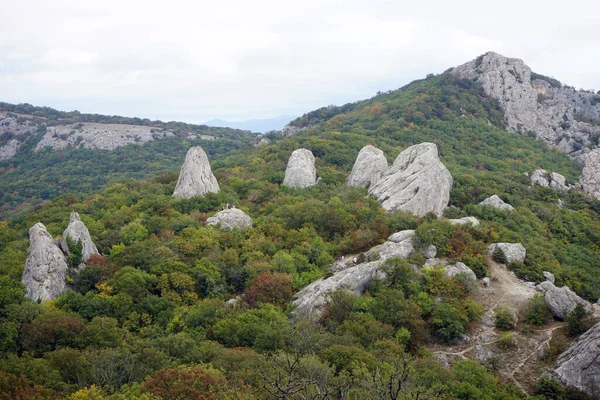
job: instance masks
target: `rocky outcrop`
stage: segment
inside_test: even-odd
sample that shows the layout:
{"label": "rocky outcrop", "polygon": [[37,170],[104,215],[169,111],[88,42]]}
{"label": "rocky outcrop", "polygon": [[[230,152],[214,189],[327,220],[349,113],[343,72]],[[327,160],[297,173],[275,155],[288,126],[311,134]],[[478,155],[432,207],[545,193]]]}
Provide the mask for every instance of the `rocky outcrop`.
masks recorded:
{"label": "rocky outcrop", "polygon": [[506,203],[496,195],[494,195],[485,199],[478,204],[478,205],[483,206],[490,206],[496,208],[500,210],[508,211],[513,210],[513,207],[509,204]]}
{"label": "rocky outcrop", "polygon": [[219,185],[214,175],[213,175],[207,155],[201,147],[193,147],[188,150],[183,164],[181,168],[179,177],[172,197],[177,197],[190,198],[194,196],[202,196],[209,192],[216,193],[220,191]]}
{"label": "rocky outcrop", "polygon": [[[598,148],[597,138],[600,133],[600,128],[588,122],[600,119],[600,95],[585,91],[577,91],[573,88],[561,85],[558,81],[539,75],[532,74],[531,69],[520,60],[489,52],[467,63],[453,69],[452,73],[461,78],[473,79],[480,83],[488,96],[498,100],[505,113],[505,118],[509,131],[522,133],[535,132],[537,138],[564,150],[577,160],[583,163],[584,168],[591,168],[593,172],[588,171],[588,177],[581,180],[582,189],[595,197],[600,198],[600,179],[589,180],[590,175],[600,175],[600,165],[594,163],[588,164],[587,153]],[[596,156],[590,158],[595,161]]]}
{"label": "rocky outcrop", "polygon": [[56,298],[62,293],[67,290],[66,277],[68,270],[67,262],[63,253],[56,245],[52,237],[48,232],[43,224],[37,222],[29,231],[30,244],[24,270],[22,276],[22,281],[26,288],[26,297],[34,301],[43,300],[51,300]]}
{"label": "rocky outcrop", "polygon": [[348,186],[368,188],[371,185],[377,182],[388,168],[387,160],[383,152],[370,144],[361,149],[357,157],[350,175],[347,180]]}
{"label": "rocky outcrop", "polygon": [[592,312],[592,308],[591,304],[577,295],[569,288],[565,286],[559,288],[549,281],[545,281],[536,286],[536,290],[544,294],[544,297],[548,308],[555,318],[561,320],[565,320],[568,314],[573,311],[578,304],[582,305],[588,314]]}
{"label": "rocky outcrop", "polygon": [[573,387],[583,392],[592,397],[597,395],[597,388],[600,387],[600,323],[599,322],[573,342],[569,348],[558,357],[553,374],[563,385]]}
{"label": "rocky outcrop", "polygon": [[166,137],[174,136],[172,132],[160,128],[138,125],[114,124],[86,123],[76,123],[78,124],[61,125],[48,127],[42,138],[35,147],[36,152],[46,147],[56,150],[66,149],[69,146],[76,148],[80,147],[93,150],[113,150],[118,147],[130,144],[141,144]]}
{"label": "rocky outcrop", "polygon": [[498,248],[504,253],[507,263],[515,261],[523,263],[526,257],[526,250],[524,246],[520,243],[495,243],[488,246],[488,257],[492,258],[494,253]]}
{"label": "rocky outcrop", "polygon": [[213,216],[206,220],[207,225],[218,225],[222,228],[235,229],[233,228],[242,229],[253,226],[253,222],[250,216],[249,216],[241,210],[236,208],[230,208],[218,212]]}
{"label": "rocky outcrop", "polygon": [[465,217],[458,219],[449,219],[449,222],[454,225],[463,225],[472,226],[474,227],[479,225],[480,223],[478,219],[474,217],[470,216],[466,217]]}
{"label": "rocky outcrop", "polygon": [[437,146],[432,143],[422,143],[410,147],[400,153],[392,165],[375,184],[370,187],[368,193],[377,199],[385,209],[394,212],[400,210],[409,211],[418,216],[423,216],[431,211],[438,216],[441,216],[448,203],[450,191],[453,181],[449,171],[439,160]]}
{"label": "rocky outcrop", "polygon": [[315,165],[315,158],[312,152],[304,148],[295,150],[289,158],[284,178],[283,185],[295,188],[304,188],[312,186],[317,183],[317,179]]}
{"label": "rocky outcrop", "polygon": [[17,139],[12,139],[5,144],[0,146],[0,161],[1,161],[13,158],[16,154],[21,144]]}
{"label": "rocky outcrop", "polygon": [[470,280],[475,281],[477,279],[476,275],[468,266],[461,262],[459,262],[452,264],[444,260],[434,258],[428,259],[424,265],[424,267],[439,266],[443,266],[445,269],[445,276],[453,277],[461,273],[466,275]]}
{"label": "rocky outcrop", "polygon": [[374,248],[367,254],[369,258],[379,258],[374,261],[365,262],[337,272],[332,277],[320,279],[310,284],[296,294],[293,304],[295,308],[293,314],[298,317],[307,318],[313,321],[318,321],[322,316],[323,309],[329,298],[329,294],[339,289],[347,289],[355,295],[360,296],[371,281],[381,275],[379,269],[384,262],[392,257],[406,258],[415,251],[412,240],[415,231],[402,231],[397,237],[404,237],[404,239],[397,242],[387,241],[383,244]]}
{"label": "rocky outcrop", "polygon": [[583,168],[579,183],[581,190],[593,196],[598,199],[600,199],[600,149],[596,148],[592,150],[576,157],[576,160],[583,164]]}
{"label": "rocky outcrop", "polygon": [[553,284],[555,283],[555,277],[553,273],[547,271],[543,271],[542,273],[545,279]]}
{"label": "rocky outcrop", "polygon": [[388,241],[396,243],[399,243],[413,237],[417,231],[413,230],[402,230],[404,231],[397,232],[389,236],[387,240]]}
{"label": "rocky outcrop", "polygon": [[539,169],[531,173],[530,177],[532,184],[536,184],[540,185],[544,187],[549,187],[556,190],[563,191],[568,190],[565,177],[563,175],[553,172],[549,172],[543,169]]}
{"label": "rocky outcrop", "polygon": [[63,243],[67,244],[67,237],[73,242],[76,243],[80,241],[82,245],[82,261],[87,262],[93,254],[99,254],[98,250],[92,239],[88,230],[77,212],[73,211],[70,216],[70,222],[63,234]]}

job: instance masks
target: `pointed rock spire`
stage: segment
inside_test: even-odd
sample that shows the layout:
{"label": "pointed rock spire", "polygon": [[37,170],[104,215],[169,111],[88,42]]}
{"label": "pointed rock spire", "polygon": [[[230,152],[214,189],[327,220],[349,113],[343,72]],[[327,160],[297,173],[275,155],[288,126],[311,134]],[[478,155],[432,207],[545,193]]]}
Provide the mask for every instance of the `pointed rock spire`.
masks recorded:
{"label": "pointed rock spire", "polygon": [[37,222],[29,231],[30,244],[27,257],[24,271],[22,277],[22,281],[26,287],[26,292],[25,296],[35,301],[42,300],[50,300],[54,299],[67,290],[66,279],[68,268],[66,260],[63,253],[56,245],[54,240],[48,232],[43,224]]}
{"label": "pointed rock spire", "polygon": [[80,241],[82,245],[82,260],[86,263],[93,254],[99,254],[98,250],[91,238],[89,231],[82,221],[78,213],[73,211],[70,216],[70,222],[63,234],[63,242],[67,244],[67,238],[74,242]]}
{"label": "pointed rock spire", "polygon": [[312,186],[317,183],[315,164],[315,157],[311,151],[303,148],[294,151],[290,157],[287,166],[283,183],[283,185],[295,188],[304,188]]}
{"label": "pointed rock spire", "polygon": [[207,155],[201,147],[191,147],[188,151],[181,169],[177,184],[172,197],[177,197],[190,198],[194,196],[202,196],[209,192],[218,193],[220,190],[217,180],[212,172]]}
{"label": "pointed rock spire", "polygon": [[347,180],[348,186],[359,187],[363,187],[367,188],[371,185],[375,184],[388,169],[388,163],[383,151],[371,145],[367,145],[361,149],[357,157],[351,173]]}

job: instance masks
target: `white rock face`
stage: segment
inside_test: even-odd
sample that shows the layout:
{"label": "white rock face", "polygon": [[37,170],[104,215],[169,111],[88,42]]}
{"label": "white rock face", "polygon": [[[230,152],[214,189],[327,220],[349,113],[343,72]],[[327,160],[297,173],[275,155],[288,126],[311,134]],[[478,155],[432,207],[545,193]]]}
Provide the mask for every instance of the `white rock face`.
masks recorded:
{"label": "white rock face", "polygon": [[466,217],[465,217],[458,219],[449,219],[449,222],[454,225],[469,225],[474,227],[479,225],[480,223],[478,219],[474,217],[470,216]]}
{"label": "white rock face", "polygon": [[68,271],[68,267],[63,253],[56,245],[52,237],[48,232],[43,224],[37,222],[29,231],[30,244],[24,271],[22,277],[22,281],[26,287],[26,297],[34,301],[43,300],[53,300],[67,290],[66,277]]}
{"label": "white rock face", "polygon": [[68,238],[74,242],[81,241],[82,247],[82,261],[87,262],[93,254],[99,254],[97,247],[92,240],[89,232],[87,228],[81,220],[79,215],[77,212],[73,211],[70,216],[70,222],[63,234],[63,240],[66,245]]}
{"label": "white rock face", "polygon": [[559,288],[549,281],[545,281],[536,286],[536,290],[544,294],[544,297],[550,311],[556,319],[564,320],[571,311],[579,304],[583,305],[585,310],[588,314],[592,312],[592,308],[591,304],[574,293],[571,289],[566,286]]}
{"label": "white rock face", "polygon": [[491,258],[496,249],[500,248],[504,254],[508,263],[515,261],[523,263],[526,257],[526,250],[524,246],[520,243],[495,243],[488,246],[488,257]]}
{"label": "white rock face", "polygon": [[588,152],[580,155],[575,158],[580,162],[584,165],[579,183],[582,190],[600,200],[600,149],[596,148]]}
{"label": "white rock face", "polygon": [[557,360],[554,375],[562,384],[576,388],[581,391],[592,397],[597,395],[597,388],[600,387],[600,323],[598,323],[575,340],[567,350],[561,354]]}
{"label": "white rock face", "polygon": [[253,222],[250,216],[249,216],[241,210],[236,208],[232,208],[230,209],[226,209],[218,212],[213,216],[206,220],[207,225],[220,225],[222,228],[235,229],[233,228],[242,229],[253,226]]}
{"label": "white rock face", "polygon": [[216,193],[220,191],[219,185],[214,175],[213,175],[207,155],[201,147],[191,147],[188,151],[181,169],[177,184],[172,197],[177,197],[190,198],[194,196],[202,196],[209,192]]}
{"label": "white rock face", "polygon": [[509,204],[506,203],[496,195],[494,195],[487,198],[478,204],[478,205],[485,206],[490,206],[501,210],[505,210],[508,211],[513,210],[513,207]]}
{"label": "white rock face", "polygon": [[405,233],[406,237],[403,241],[397,242],[392,242],[388,241],[383,244],[371,250],[378,251],[379,255],[379,260],[367,262],[337,272],[331,277],[313,282],[300,291],[295,296],[296,300],[292,303],[296,307],[293,314],[299,317],[306,318],[316,322],[321,319],[324,307],[329,298],[329,294],[339,289],[347,289],[357,296],[361,295],[367,286],[372,280],[381,276],[380,267],[385,261],[393,257],[406,258],[415,251],[412,241],[412,235]]}
{"label": "white rock face", "polygon": [[367,145],[360,150],[350,175],[347,180],[348,186],[359,187],[363,187],[367,188],[378,181],[381,177],[383,173],[387,171],[388,167],[387,159],[382,151],[371,145]]}
{"label": "white rock face", "polygon": [[1,161],[13,158],[16,154],[21,144],[17,139],[13,139],[9,141],[4,145],[0,146],[0,161]]}
{"label": "white rock face", "polygon": [[317,183],[317,179],[315,165],[315,158],[312,152],[306,149],[298,149],[293,152],[288,161],[283,185],[295,188],[304,188],[312,186]]}
{"label": "white rock face", "polygon": [[564,191],[568,190],[565,177],[563,175],[553,172],[551,173],[547,171],[542,169],[538,169],[531,174],[530,177],[532,184],[537,184],[545,187],[549,187],[560,191]]}
{"label": "white rock face", "polygon": [[432,143],[423,143],[409,147],[401,152],[394,162],[392,167],[384,173],[380,180],[370,187],[368,193],[380,201],[383,208],[390,211],[407,210],[418,216],[423,216],[429,212],[434,212],[437,216],[441,216],[448,203],[453,180],[447,168],[440,162],[436,145]]}

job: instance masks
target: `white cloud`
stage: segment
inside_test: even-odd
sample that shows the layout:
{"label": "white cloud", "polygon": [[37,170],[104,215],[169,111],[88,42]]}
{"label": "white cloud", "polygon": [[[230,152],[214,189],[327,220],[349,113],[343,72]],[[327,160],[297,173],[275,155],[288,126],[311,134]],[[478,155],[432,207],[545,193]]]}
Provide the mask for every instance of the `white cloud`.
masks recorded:
{"label": "white cloud", "polygon": [[23,102],[84,111],[196,122],[213,118],[236,119],[271,117],[281,114],[299,114],[327,104],[354,101],[372,96],[376,91],[394,89],[431,72],[438,73],[471,59],[488,50],[523,59],[537,72],[553,76],[573,86],[600,89],[600,80],[595,67],[599,65],[600,7],[596,2],[579,0],[557,6],[552,2],[507,0],[501,3],[429,1],[420,2],[307,0],[295,3],[269,0],[175,1],[107,0],[99,2],[27,0],[6,2],[2,13],[9,16],[0,27],[0,83],[3,95],[0,101]]}

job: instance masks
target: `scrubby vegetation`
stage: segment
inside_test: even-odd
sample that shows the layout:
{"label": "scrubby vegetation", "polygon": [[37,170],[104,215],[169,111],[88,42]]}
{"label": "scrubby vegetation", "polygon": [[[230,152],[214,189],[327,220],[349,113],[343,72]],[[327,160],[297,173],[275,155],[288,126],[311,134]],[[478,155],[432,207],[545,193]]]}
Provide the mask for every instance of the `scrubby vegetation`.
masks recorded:
{"label": "scrubby vegetation", "polygon": [[[360,103],[309,113],[294,123],[312,128],[264,147],[240,149],[230,142],[209,142],[232,148],[208,149],[222,193],[189,199],[172,199],[179,163],[173,164],[173,153],[181,159],[189,143],[173,140],[105,153],[107,168],[124,168],[120,177],[146,177],[158,170],[169,171],[143,181],[128,178],[89,195],[80,188],[0,223],[0,390],[16,398],[192,398],[493,399],[521,399],[527,396],[474,361],[459,361],[447,370],[425,351],[425,345],[455,343],[482,314],[482,307],[472,300],[470,280],[445,276],[443,267],[425,267],[417,274],[410,263],[421,266],[424,260],[417,254],[409,260],[389,260],[383,268],[389,279],[374,281],[359,299],[344,290],[332,293],[320,323],[289,319],[291,294],[330,272],[331,264],[342,254],[360,254],[402,229],[416,229],[419,246],[435,245],[440,256],[469,265],[480,278],[487,274],[487,245],[496,242],[522,242],[529,252],[524,264],[512,266],[519,275],[542,281],[542,270],[554,272],[558,284],[566,284],[591,301],[600,297],[600,279],[597,272],[600,203],[576,191],[563,194],[531,184],[525,173],[541,168],[559,172],[573,183],[581,168],[533,138],[504,132],[501,111],[473,82],[441,74]],[[392,160],[405,146],[425,141],[437,143],[441,158],[454,177],[449,216],[473,215],[482,221],[478,227],[452,225],[430,214],[420,219],[406,213],[386,214],[364,189],[348,188],[344,183],[358,152],[365,144],[376,144]],[[101,252],[81,272],[72,274],[72,289],[54,301],[38,304],[24,299],[20,279],[27,252],[27,229],[40,220],[54,236],[66,228],[71,210],[78,211]],[[313,151],[322,181],[312,188],[296,190],[280,186],[288,156],[299,146]],[[228,203],[237,205],[254,218],[254,228],[230,231],[204,225],[205,219]],[[476,204],[495,193],[516,208],[510,213]],[[61,170],[60,154],[78,155],[78,149],[61,153],[42,152],[39,157]],[[533,302],[528,317],[534,325],[547,319],[543,305]],[[112,154],[133,155],[140,168],[111,160]],[[539,400],[556,389],[552,381],[539,383]],[[513,337],[508,334],[500,343],[510,349]],[[41,173],[31,165],[20,173]]]}

